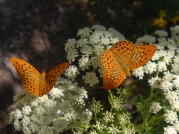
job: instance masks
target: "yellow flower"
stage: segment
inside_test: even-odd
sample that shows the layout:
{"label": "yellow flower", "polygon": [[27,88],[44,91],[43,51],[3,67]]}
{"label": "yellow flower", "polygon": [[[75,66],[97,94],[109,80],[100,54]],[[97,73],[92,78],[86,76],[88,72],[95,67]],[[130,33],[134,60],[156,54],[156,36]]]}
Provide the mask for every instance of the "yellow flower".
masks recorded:
{"label": "yellow flower", "polygon": [[160,19],[154,19],[153,24],[158,27],[161,28],[167,25],[167,21],[162,18],[158,18]]}
{"label": "yellow flower", "polygon": [[172,24],[176,24],[179,20],[179,15],[174,16],[176,17],[171,18],[171,21],[174,23]]}

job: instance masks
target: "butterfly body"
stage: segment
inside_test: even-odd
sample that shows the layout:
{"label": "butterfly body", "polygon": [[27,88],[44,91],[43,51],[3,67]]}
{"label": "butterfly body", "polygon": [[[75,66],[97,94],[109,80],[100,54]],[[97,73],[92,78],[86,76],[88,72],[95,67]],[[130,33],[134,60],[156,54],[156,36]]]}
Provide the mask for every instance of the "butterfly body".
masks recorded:
{"label": "butterfly body", "polygon": [[122,83],[126,76],[131,76],[131,75],[130,71],[135,69],[143,65],[148,61],[149,61],[155,52],[156,51],[156,47],[153,45],[135,45],[131,42],[127,41],[120,41],[116,43],[109,49],[104,51],[101,55],[101,62],[104,68],[103,84],[105,89],[108,90],[109,90],[113,89],[117,87]]}
{"label": "butterfly body", "polygon": [[42,96],[46,94],[52,89],[56,82],[58,77],[62,74],[69,65],[69,62],[65,62],[58,65],[53,68],[47,73],[44,72],[44,71],[40,74],[33,66],[26,62],[17,58],[11,58],[11,61],[15,68],[16,68],[17,72],[21,78],[21,82],[24,88],[35,96],[37,97]]}

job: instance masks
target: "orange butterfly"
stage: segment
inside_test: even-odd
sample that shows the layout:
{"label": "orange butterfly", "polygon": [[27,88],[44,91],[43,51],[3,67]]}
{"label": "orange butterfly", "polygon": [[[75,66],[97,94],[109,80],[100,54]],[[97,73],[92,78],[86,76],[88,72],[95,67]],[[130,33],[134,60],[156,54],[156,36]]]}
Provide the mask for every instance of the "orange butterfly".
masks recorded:
{"label": "orange butterfly", "polygon": [[156,50],[156,46],[152,45],[135,45],[131,42],[127,41],[120,41],[116,43],[109,49],[104,51],[101,55],[101,61],[104,68],[103,83],[104,89],[109,90],[113,89],[119,86],[123,81],[126,76],[131,76],[131,75],[130,71],[136,69],[141,66],[142,66],[151,59],[154,54]]}
{"label": "orange butterfly", "polygon": [[24,88],[35,96],[37,97],[41,96],[40,97],[46,94],[52,89],[56,82],[58,77],[62,74],[69,65],[69,62],[65,62],[58,65],[53,68],[46,74],[44,71],[40,74],[33,66],[26,62],[17,58],[11,58],[11,61],[15,68],[16,68],[17,72],[21,78],[21,82]]}

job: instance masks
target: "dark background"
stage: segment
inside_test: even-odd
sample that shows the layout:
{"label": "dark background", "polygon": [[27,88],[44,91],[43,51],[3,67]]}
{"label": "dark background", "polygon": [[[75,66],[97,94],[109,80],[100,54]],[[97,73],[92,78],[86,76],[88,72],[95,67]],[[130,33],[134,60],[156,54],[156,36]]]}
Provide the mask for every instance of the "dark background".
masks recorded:
{"label": "dark background", "polygon": [[0,0],[0,133],[4,134],[19,133],[21,132],[14,132],[13,125],[9,125],[8,120],[8,113],[16,107],[13,101],[13,96],[18,92],[22,90],[22,86],[20,84],[20,79],[10,61],[10,57],[18,57],[23,60],[27,61],[40,71],[47,71],[57,64],[67,60],[66,59],[64,49],[64,45],[69,38],[76,38],[76,36],[78,29],[91,26],[95,24],[99,24],[109,28],[111,27],[122,33],[128,40],[135,42],[136,39],[146,34],[153,35],[154,31],[158,29],[162,29],[168,31],[170,27],[179,24],[179,4],[178,0]]}

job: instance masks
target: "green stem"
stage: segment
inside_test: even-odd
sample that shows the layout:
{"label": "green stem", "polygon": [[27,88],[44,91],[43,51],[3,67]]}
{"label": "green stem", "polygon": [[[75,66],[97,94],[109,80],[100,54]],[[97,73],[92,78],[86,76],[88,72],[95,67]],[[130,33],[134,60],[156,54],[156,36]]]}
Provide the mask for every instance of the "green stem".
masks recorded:
{"label": "green stem", "polygon": [[153,94],[154,88],[151,88],[150,93],[149,99],[150,98],[154,97],[153,96]]}
{"label": "green stem", "polygon": [[157,77],[159,73],[159,71],[157,70],[154,75],[154,77]]}
{"label": "green stem", "polygon": [[156,117],[155,115],[152,119],[151,117],[151,120],[147,121],[135,126],[135,129],[138,130],[139,129],[146,124],[151,124],[152,126],[152,124],[156,125],[158,123],[162,120],[163,120],[163,115]]}
{"label": "green stem", "polygon": [[[120,123],[120,117],[116,109],[114,109],[115,114],[117,118],[118,123],[121,127],[122,131],[124,128],[123,124]],[[110,100],[114,98],[112,93],[111,90],[108,90],[109,96],[109,102],[111,105],[110,101],[112,101]]]}
{"label": "green stem", "polygon": [[108,91],[110,98],[114,99],[113,98],[113,95],[111,91],[112,90],[108,90]]}

